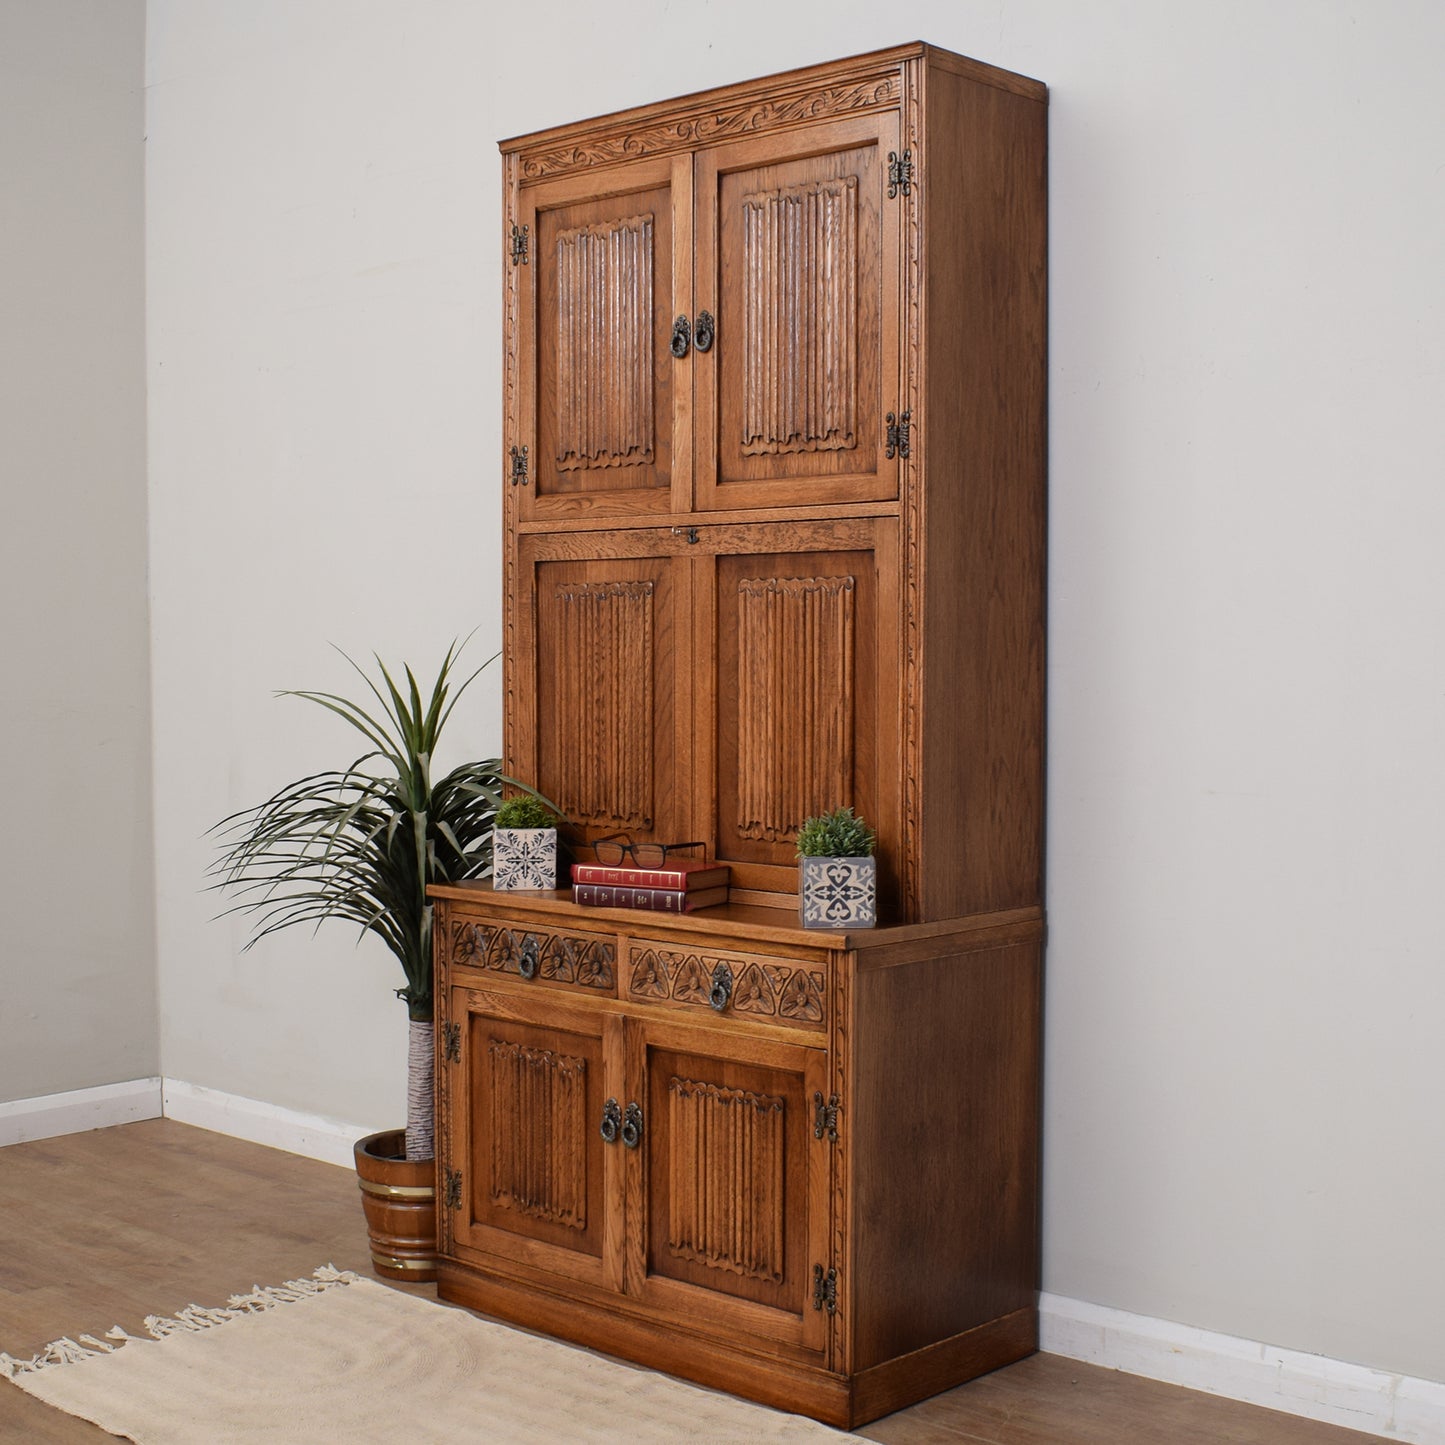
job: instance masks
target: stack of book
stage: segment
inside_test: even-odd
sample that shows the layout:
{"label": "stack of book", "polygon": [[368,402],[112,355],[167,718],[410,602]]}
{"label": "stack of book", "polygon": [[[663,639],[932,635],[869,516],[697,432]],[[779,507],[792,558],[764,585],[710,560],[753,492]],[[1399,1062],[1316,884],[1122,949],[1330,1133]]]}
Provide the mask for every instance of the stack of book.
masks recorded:
{"label": "stack of book", "polygon": [[574,902],[582,905],[632,908],[678,913],[689,912],[726,902],[728,894],[729,867],[713,862],[680,858],[656,869],[577,862],[572,868]]}

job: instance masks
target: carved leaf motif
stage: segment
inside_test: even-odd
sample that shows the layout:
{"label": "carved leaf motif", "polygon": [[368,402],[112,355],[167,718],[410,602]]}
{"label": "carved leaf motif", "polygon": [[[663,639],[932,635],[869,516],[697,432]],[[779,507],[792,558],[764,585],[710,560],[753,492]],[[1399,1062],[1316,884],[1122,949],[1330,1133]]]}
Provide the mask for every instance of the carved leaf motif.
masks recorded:
{"label": "carved leaf motif", "polygon": [[[748,964],[737,978],[732,995],[731,1006],[737,1012],[768,1016],[774,1016],[777,1011],[776,991],[773,983],[757,964]],[[786,975],[787,970],[778,970]]]}
{"label": "carved leaf motif", "polygon": [[[610,991],[614,984],[615,945],[604,939],[576,938],[561,934],[536,934],[539,942],[538,976],[548,980]],[[482,967],[494,972],[519,974],[522,949],[528,934],[526,930],[514,930],[470,922],[456,922],[452,927],[450,961],[455,964]]]}
{"label": "carved leaf motif", "polygon": [[523,179],[530,181],[592,166],[684,148],[833,115],[897,103],[901,93],[897,74],[854,83],[838,85],[718,111],[680,117],[631,131],[522,155],[520,167]]}
{"label": "carved leaf motif", "polygon": [[649,949],[641,952],[632,963],[631,992],[633,996],[649,998],[668,998],[670,990],[669,963],[674,956],[655,950]]}
{"label": "carved leaf motif", "polygon": [[705,970],[703,961],[696,956],[687,956],[682,959],[676,972],[672,995],[675,1000],[682,1002],[708,1003],[711,987],[710,973]]}
{"label": "carved leaf motif", "polygon": [[784,1019],[821,1023],[824,1017],[823,997],[824,993],[824,977],[822,973],[800,970],[792,972],[780,992],[779,1013]]}
{"label": "carved leaf motif", "polygon": [[734,982],[727,1011],[759,1017],[779,1017],[793,1023],[821,1025],[825,1020],[825,976],[822,971],[719,954],[690,954],[646,947],[632,957],[629,991],[633,998],[664,999],[711,1010],[710,992],[713,969],[723,963],[732,971]]}

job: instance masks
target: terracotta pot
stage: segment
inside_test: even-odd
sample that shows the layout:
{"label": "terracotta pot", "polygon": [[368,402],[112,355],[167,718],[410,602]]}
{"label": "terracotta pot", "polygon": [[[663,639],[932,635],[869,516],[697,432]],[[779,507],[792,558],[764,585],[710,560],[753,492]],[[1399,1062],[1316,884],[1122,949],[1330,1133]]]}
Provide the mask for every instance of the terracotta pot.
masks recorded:
{"label": "terracotta pot", "polygon": [[434,1160],[406,1161],[403,1129],[372,1134],[354,1145],[354,1158],[369,1232],[373,1270],[384,1278],[422,1283],[436,1279],[436,1197]]}

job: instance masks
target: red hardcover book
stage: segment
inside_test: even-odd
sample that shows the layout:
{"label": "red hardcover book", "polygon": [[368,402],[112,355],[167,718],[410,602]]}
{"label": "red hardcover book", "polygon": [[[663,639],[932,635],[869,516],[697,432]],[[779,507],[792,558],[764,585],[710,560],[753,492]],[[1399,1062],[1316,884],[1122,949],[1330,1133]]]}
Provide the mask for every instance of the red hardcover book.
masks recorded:
{"label": "red hardcover book", "polygon": [[638,909],[679,913],[691,912],[725,902],[728,894],[727,886],[693,890],[632,887],[594,883],[580,883],[573,886],[574,901],[579,905]]}
{"label": "red hardcover book", "polygon": [[599,884],[626,887],[692,891],[726,885],[729,880],[729,865],[708,861],[684,859],[660,868],[643,868],[592,863],[573,863],[572,880],[574,884]]}

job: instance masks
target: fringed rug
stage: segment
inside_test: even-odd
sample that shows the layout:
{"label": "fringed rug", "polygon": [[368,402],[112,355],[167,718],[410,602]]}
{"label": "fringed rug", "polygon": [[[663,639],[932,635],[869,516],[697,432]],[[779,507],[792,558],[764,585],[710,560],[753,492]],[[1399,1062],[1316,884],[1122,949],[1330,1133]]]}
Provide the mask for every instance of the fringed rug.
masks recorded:
{"label": "fringed rug", "polygon": [[311,1277],[233,1297],[223,1309],[190,1306],[170,1318],[147,1318],[148,1341],[112,1328],[103,1339],[87,1335],[56,1341],[30,1361],[0,1354],[0,1373],[38,1399],[142,1445],[276,1445],[280,1442],[448,1442],[678,1442],[841,1442],[860,1438],[505,1327],[325,1266]]}

